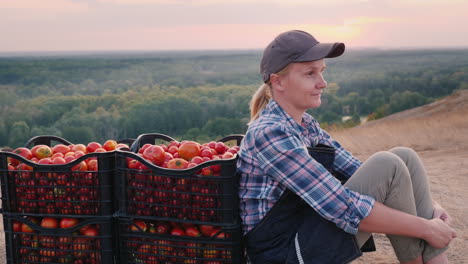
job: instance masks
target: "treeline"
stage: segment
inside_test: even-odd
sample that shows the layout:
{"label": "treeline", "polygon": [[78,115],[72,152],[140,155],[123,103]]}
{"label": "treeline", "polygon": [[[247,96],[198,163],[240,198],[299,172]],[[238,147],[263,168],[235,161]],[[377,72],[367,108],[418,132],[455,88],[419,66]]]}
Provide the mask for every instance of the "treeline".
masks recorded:
{"label": "treeline", "polygon": [[[19,57],[0,57],[0,146],[16,147],[22,145],[32,136],[48,134],[61,136],[73,142],[104,141],[108,139],[134,138],[143,133],[159,132],[181,139],[210,140],[234,133],[244,133],[249,116],[248,101],[260,83],[258,68],[261,51],[221,51],[215,52],[199,52],[67,55]],[[359,124],[362,117],[373,119],[427,103],[450,93],[455,89],[468,89],[468,50],[362,51],[349,50],[340,58],[327,60],[327,70],[325,76],[329,84],[321,107],[310,112],[324,125],[350,126]],[[344,122],[344,116],[353,117]]]}

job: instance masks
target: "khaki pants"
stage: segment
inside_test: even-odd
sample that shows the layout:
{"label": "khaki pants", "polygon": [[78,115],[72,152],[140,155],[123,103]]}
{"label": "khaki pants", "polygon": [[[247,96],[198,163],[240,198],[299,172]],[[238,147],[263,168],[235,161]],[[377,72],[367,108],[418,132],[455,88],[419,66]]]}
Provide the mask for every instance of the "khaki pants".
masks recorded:
{"label": "khaki pants", "polygon": [[[409,148],[399,147],[389,151],[379,152],[371,156],[355,173],[346,183],[345,186],[354,191],[374,197],[378,201],[390,207],[410,214],[419,216],[427,219],[431,219],[433,215],[433,206],[428,181],[424,167],[416,152]],[[404,262],[412,260],[422,255],[424,262],[442,253],[447,248],[441,249],[436,249],[427,244],[424,240],[410,237],[387,235],[394,249],[396,255],[400,262]],[[359,232],[356,236],[359,245],[362,246],[370,236],[371,233]]]}

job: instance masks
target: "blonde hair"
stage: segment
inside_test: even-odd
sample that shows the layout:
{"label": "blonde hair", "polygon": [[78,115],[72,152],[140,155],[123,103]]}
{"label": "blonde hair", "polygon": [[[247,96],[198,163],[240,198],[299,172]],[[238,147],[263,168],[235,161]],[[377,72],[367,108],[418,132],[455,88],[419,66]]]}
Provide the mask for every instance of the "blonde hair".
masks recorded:
{"label": "blonde hair", "polygon": [[265,108],[269,101],[272,97],[271,92],[271,88],[269,84],[263,83],[257,90],[253,96],[249,104],[251,113],[250,116],[250,123],[258,118],[261,111]]}
{"label": "blonde hair", "polygon": [[[250,115],[250,119],[249,124],[255,120],[259,117],[261,111],[265,108],[269,101],[273,96],[272,90],[271,83],[263,83],[257,90],[253,96],[249,104],[251,113]],[[290,64],[286,65],[282,70],[275,74],[279,75],[283,75],[287,73]]]}

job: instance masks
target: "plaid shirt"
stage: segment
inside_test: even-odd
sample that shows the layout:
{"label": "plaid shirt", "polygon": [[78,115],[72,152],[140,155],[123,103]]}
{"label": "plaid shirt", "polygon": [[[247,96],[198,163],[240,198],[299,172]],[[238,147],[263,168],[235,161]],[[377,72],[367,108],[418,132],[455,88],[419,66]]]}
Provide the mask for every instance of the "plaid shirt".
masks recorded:
{"label": "plaid shirt", "polygon": [[240,199],[240,211],[243,222],[244,234],[252,229],[266,214],[270,210],[286,188],[290,189],[305,201],[324,218],[335,223],[338,227],[351,234],[356,234],[361,220],[368,216],[374,204],[374,198],[352,191],[345,187],[318,162],[311,158],[306,147],[322,143],[336,148],[334,169],[349,177],[363,164],[329,136],[309,114],[304,114],[302,126],[289,116],[275,101],[271,100],[258,119],[251,123],[240,146],[237,168],[241,176],[239,193]]}

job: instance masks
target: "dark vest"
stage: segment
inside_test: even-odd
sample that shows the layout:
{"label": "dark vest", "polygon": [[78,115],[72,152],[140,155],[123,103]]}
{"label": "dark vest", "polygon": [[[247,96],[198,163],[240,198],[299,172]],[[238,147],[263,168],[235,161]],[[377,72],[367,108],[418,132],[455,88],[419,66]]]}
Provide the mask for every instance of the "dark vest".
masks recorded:
{"label": "dark vest", "polygon": [[[281,197],[266,215],[245,237],[246,250],[250,261],[254,264],[290,264],[303,263],[307,264],[338,263],[348,263],[362,255],[361,251],[356,242],[355,236],[345,232],[333,223],[322,217],[298,196],[289,190],[285,190]],[[332,170],[334,159],[334,147],[319,145],[309,149],[309,154],[326,168],[337,178],[344,183],[347,178]],[[363,251],[374,251],[375,247],[372,238],[363,246]]]}

